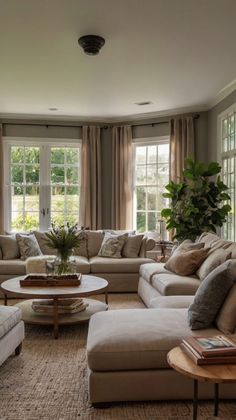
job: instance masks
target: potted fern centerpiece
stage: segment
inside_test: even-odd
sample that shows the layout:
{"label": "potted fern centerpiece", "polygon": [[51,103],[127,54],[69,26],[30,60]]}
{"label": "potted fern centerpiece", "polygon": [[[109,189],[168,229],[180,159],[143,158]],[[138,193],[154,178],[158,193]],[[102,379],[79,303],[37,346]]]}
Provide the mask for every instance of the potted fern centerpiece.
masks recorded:
{"label": "potted fern centerpiece", "polygon": [[56,270],[56,274],[60,275],[72,272],[71,271],[71,267],[70,258],[72,255],[75,248],[79,248],[81,241],[84,237],[84,229],[78,232],[77,224],[70,226],[68,222],[66,226],[61,226],[57,227],[53,222],[49,233],[48,231],[46,234],[47,238],[47,243],[50,248],[56,249],[57,253],[57,259],[55,265]]}

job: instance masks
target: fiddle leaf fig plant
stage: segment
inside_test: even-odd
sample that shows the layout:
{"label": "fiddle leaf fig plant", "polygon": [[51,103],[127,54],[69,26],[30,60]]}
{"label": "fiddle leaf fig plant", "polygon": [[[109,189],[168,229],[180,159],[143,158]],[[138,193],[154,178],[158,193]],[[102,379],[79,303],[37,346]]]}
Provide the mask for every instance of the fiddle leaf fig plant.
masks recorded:
{"label": "fiddle leaf fig plant", "polygon": [[166,226],[168,230],[174,230],[174,239],[181,241],[187,238],[194,240],[204,231],[209,231],[216,232],[216,228],[221,226],[226,222],[228,213],[231,211],[231,207],[228,203],[231,197],[227,194],[228,187],[221,181],[220,176],[214,177],[221,172],[221,168],[218,162],[212,162],[207,165],[203,163],[198,163],[189,158],[185,159],[185,168],[183,172],[183,181],[176,183],[172,181],[165,187],[167,191],[162,195],[170,200],[170,207],[162,210],[161,215],[166,220]]}

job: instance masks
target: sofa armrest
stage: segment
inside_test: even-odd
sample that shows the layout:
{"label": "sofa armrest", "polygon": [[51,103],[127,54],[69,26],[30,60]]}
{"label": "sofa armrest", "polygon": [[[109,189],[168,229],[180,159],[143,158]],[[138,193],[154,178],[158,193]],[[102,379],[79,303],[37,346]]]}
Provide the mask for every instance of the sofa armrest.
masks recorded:
{"label": "sofa armrest", "polygon": [[144,258],[146,257],[146,252],[152,250],[155,246],[155,240],[151,238],[144,237],[142,241],[141,248],[140,247],[139,257]]}

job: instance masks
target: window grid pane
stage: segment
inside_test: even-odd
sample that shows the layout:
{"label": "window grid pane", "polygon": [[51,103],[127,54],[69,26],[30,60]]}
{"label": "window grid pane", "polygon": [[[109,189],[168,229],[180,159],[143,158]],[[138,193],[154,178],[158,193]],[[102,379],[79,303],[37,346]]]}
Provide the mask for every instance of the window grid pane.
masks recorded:
{"label": "window grid pane", "polygon": [[39,187],[40,183],[39,176],[39,165],[40,147],[12,146],[10,149],[10,160],[11,164],[10,175],[11,205],[10,225],[10,229],[16,231],[26,231],[34,229],[39,229]]}
{"label": "window grid pane", "polygon": [[50,182],[51,190],[51,220],[58,225],[63,225],[67,223],[74,224],[78,222],[79,214],[79,164],[78,166],[79,158],[79,148],[61,146],[63,147],[51,147],[51,178]]}
{"label": "window grid pane", "polygon": [[235,228],[236,224],[235,211],[235,202],[236,198],[235,185],[236,155],[236,141],[235,137],[236,119],[236,113],[234,112],[229,114],[222,119],[221,133],[222,139],[222,180],[229,188],[227,192],[230,197],[229,203],[232,209],[227,218],[227,220],[222,229],[223,233],[223,237],[232,241],[236,241],[236,235]]}
{"label": "window grid pane", "polygon": [[135,175],[134,203],[135,203],[134,209],[136,224],[135,229],[140,232],[153,231],[157,230],[158,221],[161,216],[161,210],[168,205],[168,200],[162,197],[165,187],[169,180],[169,146],[168,142],[163,144],[140,146],[136,146]]}

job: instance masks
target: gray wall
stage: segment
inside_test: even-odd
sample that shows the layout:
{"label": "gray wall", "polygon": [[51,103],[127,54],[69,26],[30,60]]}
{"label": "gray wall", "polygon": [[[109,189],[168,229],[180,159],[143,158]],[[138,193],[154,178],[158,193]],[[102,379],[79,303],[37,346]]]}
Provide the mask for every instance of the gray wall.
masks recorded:
{"label": "gray wall", "polygon": [[[73,127],[74,122],[70,122],[56,121],[54,126],[50,125],[50,121],[40,121],[41,125],[37,125],[38,121],[25,121],[25,125],[17,124],[17,120],[3,121],[3,136],[19,137],[66,138],[77,139],[81,138],[81,127]],[[102,184],[103,228],[111,228],[111,190],[112,168],[111,128],[111,127],[101,129],[102,164]],[[142,121],[130,121],[125,123],[133,126],[133,138],[145,138],[159,136],[165,136],[169,134],[169,118],[161,117],[161,118]],[[207,112],[199,113],[199,118],[195,120],[196,150],[196,154],[197,160],[207,161]],[[79,120],[76,124],[80,124]],[[12,124],[14,121],[15,125]]]}
{"label": "gray wall", "polygon": [[235,89],[232,93],[214,107],[208,112],[208,157],[209,161],[213,161],[217,160],[217,132],[218,116],[225,110],[235,103],[236,103],[236,91]]}

